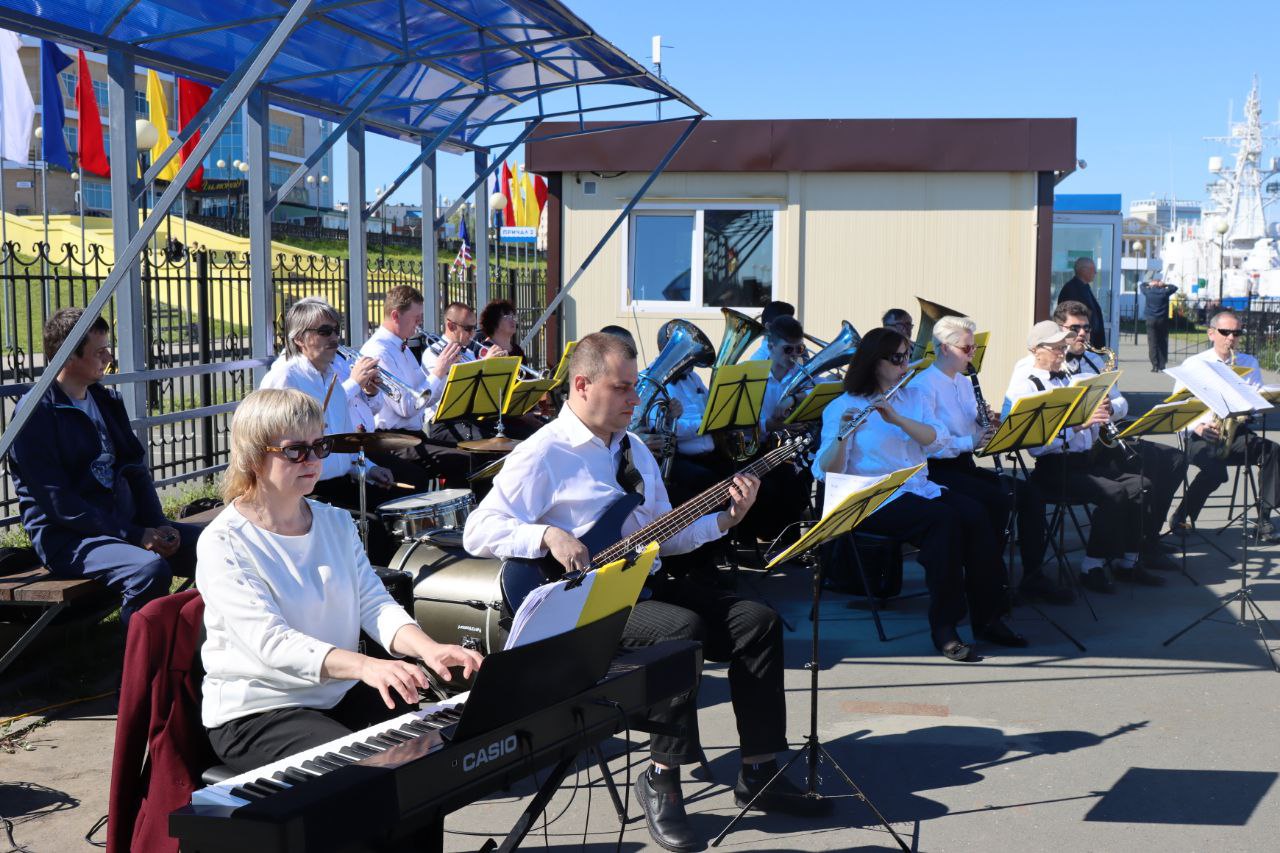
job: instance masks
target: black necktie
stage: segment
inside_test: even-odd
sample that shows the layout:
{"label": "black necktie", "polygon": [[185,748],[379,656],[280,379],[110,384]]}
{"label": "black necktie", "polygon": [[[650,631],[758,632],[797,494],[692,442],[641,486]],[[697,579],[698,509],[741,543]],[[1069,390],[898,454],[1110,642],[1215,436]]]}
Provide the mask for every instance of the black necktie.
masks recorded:
{"label": "black necktie", "polygon": [[638,493],[643,494],[643,478],[634,464],[629,435],[625,433],[620,443],[620,449],[616,477],[618,483],[625,493]]}

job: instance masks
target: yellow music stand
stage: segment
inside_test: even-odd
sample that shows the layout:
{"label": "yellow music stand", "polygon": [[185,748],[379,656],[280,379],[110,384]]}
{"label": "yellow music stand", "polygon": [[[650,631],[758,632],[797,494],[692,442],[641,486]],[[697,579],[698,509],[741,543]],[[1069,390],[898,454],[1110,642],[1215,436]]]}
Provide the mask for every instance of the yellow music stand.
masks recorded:
{"label": "yellow music stand", "polygon": [[742,429],[753,428],[759,425],[761,407],[771,365],[770,361],[751,361],[719,368],[714,374],[698,435],[725,429]]}
{"label": "yellow music stand", "polygon": [[499,416],[515,383],[520,357],[505,356],[452,364],[439,404],[433,416],[433,423],[439,423],[463,419],[474,420]]}
{"label": "yellow music stand", "polygon": [[522,416],[529,413],[547,393],[556,388],[561,383],[553,377],[543,379],[518,381],[508,397],[503,411],[504,415]]}
{"label": "yellow music stand", "polygon": [[565,349],[558,364],[551,378],[555,380],[558,385],[561,382],[565,381],[569,362],[572,354],[577,345],[578,341],[571,341],[566,344]]}
{"label": "yellow music stand", "polygon": [[988,347],[990,336],[990,331],[983,331],[975,334],[974,338],[975,350],[970,359],[970,363],[975,373],[980,373],[981,367]]}
{"label": "yellow music stand", "polygon": [[787,417],[783,423],[790,424],[813,421],[821,418],[826,406],[833,400],[844,393],[842,382],[822,382],[813,387]]}
{"label": "yellow music stand", "polygon": [[919,465],[890,473],[870,485],[847,496],[794,543],[767,564],[766,569],[770,569],[843,534],[851,532],[895,493],[908,479],[926,466]]}
{"label": "yellow music stand", "polygon": [[1067,386],[1021,397],[1014,402],[1010,411],[986,445],[975,452],[979,457],[1045,446],[1055,439],[1061,432],[1069,415],[1076,410],[1087,389],[1080,386]]}
{"label": "yellow music stand", "polygon": [[1064,422],[1062,428],[1080,427],[1091,418],[1118,380],[1122,371],[1112,371],[1085,377],[1076,376],[1068,387],[1085,388],[1085,393]]}
{"label": "yellow music stand", "polygon": [[1120,439],[1148,435],[1177,433],[1199,418],[1207,410],[1207,406],[1197,398],[1193,397],[1185,400],[1158,404],[1136,420],[1126,426],[1119,434]]}

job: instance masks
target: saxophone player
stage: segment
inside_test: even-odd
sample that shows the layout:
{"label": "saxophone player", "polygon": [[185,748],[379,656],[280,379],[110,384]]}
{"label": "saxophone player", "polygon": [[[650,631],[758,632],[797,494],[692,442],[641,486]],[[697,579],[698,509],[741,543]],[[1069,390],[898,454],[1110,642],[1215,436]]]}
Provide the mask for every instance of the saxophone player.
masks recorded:
{"label": "saxophone player", "polygon": [[[1209,495],[1228,479],[1227,468],[1244,464],[1246,457],[1260,468],[1257,497],[1260,505],[1263,522],[1256,535],[1264,541],[1277,541],[1277,536],[1269,517],[1280,501],[1280,447],[1254,432],[1245,425],[1240,425],[1225,452],[1216,419],[1207,415],[1188,429],[1188,461],[1197,467],[1197,473],[1188,486],[1183,500],[1174,512],[1171,525],[1175,530],[1185,525],[1193,524]],[[1239,316],[1230,310],[1221,310],[1209,319],[1207,334],[1211,347],[1187,360],[1217,361],[1234,366],[1251,368],[1242,378],[1258,388],[1263,384],[1257,358],[1238,350],[1243,329]]]}
{"label": "saxophone player", "polygon": [[[1176,572],[1178,567],[1161,548],[1158,538],[1177,490],[1183,479],[1186,457],[1179,448],[1150,441],[1128,442],[1127,447],[1097,439],[1091,448],[1089,462],[1092,471],[1103,476],[1118,477],[1125,475],[1145,477],[1149,484],[1142,502],[1144,511],[1143,528],[1145,546],[1142,561],[1144,567]],[[1068,376],[1092,376],[1110,370],[1105,357],[1091,350],[1089,344],[1091,329],[1089,310],[1083,303],[1067,300],[1058,302],[1053,318],[1068,335],[1064,369]],[[1109,414],[1112,424],[1128,415],[1130,406],[1116,383],[1101,407]],[[1158,586],[1160,578],[1149,574],[1140,568],[1132,576],[1135,581]],[[1122,569],[1118,576],[1126,577]]]}
{"label": "saxophone player", "polygon": [[1022,574],[1019,590],[1022,596],[1039,598],[1052,603],[1071,603],[1075,593],[1058,585],[1042,571],[1045,546],[1045,500],[1033,481],[1000,475],[975,463],[974,452],[984,446],[994,433],[999,420],[978,397],[977,377],[968,375],[973,354],[976,323],[968,317],[944,316],[935,323],[932,332],[937,356],[933,364],[912,381],[911,387],[925,398],[934,411],[941,445],[928,459],[930,480],[966,495],[987,509],[993,533],[1000,539],[1002,550],[1011,529],[1012,514],[1016,507]]}

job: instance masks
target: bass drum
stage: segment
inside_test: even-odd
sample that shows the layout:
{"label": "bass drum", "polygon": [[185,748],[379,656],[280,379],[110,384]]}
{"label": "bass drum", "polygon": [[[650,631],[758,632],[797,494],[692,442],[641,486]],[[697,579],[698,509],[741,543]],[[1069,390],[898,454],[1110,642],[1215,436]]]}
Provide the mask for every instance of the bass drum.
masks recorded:
{"label": "bass drum", "polygon": [[390,568],[406,572],[413,580],[414,615],[421,628],[434,640],[475,649],[486,655],[504,648],[510,628],[512,613],[500,589],[501,560],[472,557],[462,549],[460,530],[455,536],[438,535],[402,545],[393,557]]}

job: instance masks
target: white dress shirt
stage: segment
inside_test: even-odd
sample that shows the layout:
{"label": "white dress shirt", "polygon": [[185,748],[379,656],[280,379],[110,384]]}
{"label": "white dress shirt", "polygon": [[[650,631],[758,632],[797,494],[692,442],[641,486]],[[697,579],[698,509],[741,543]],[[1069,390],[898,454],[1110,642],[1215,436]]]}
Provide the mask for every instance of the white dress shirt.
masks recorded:
{"label": "white dress shirt", "polygon": [[[431,423],[448,377],[447,369],[444,378],[436,380],[433,372],[439,360],[440,355],[450,342],[442,337],[440,340],[425,349],[422,356],[422,371],[434,381],[439,381],[439,391],[431,395],[423,410],[424,423]],[[464,363],[478,360],[478,345],[473,341],[467,347],[461,350],[458,359],[453,363]]]}
{"label": "white dress shirt", "polygon": [[[708,399],[708,389],[699,375],[693,371],[688,371],[684,376],[666,385],[666,392],[681,405],[682,413],[675,421],[675,431],[677,439],[677,450],[680,454],[692,456],[714,451],[714,439],[710,434],[698,435],[698,429],[701,425]],[[656,413],[650,415],[650,425],[656,420]]]}
{"label": "white dress shirt", "polygon": [[[346,433],[355,431],[351,416],[350,401],[345,384],[332,364],[322,376],[305,356],[299,355],[287,358],[278,358],[261,381],[259,388],[292,389],[303,391],[323,406],[331,381],[338,375],[338,385],[328,399],[328,404],[325,409],[323,430],[325,434]],[[351,473],[358,457],[354,454],[332,453],[323,460],[320,480],[326,480]]]}
{"label": "white dress shirt", "polygon": [[776,379],[771,369],[768,375],[767,382],[762,400],[759,423],[761,429],[765,431],[767,422],[777,409],[781,401],[783,387],[792,380],[798,368],[794,366],[780,379]]}
{"label": "white dress shirt", "polygon": [[[589,430],[566,403],[558,417],[511,451],[494,480],[492,489],[466,521],[463,546],[471,554],[481,557],[536,559],[548,554],[541,540],[550,525],[581,537],[593,526],[608,506],[625,493],[616,478],[622,433],[615,434],[607,445]],[[630,442],[633,464],[643,479],[644,501],[621,527],[625,537],[672,509],[656,460],[640,439],[631,434]],[[662,544],[660,554],[684,554],[722,536],[715,514],[706,514]]]}
{"label": "white dress shirt", "polygon": [[206,634],[201,651],[205,672],[202,688],[202,722],[207,729],[237,718],[274,709],[296,707],[327,709],[337,704],[356,681],[321,677],[321,665],[331,649],[356,650],[361,628],[388,651],[397,632],[415,620],[392,599],[370,565],[350,515],[344,510],[308,499],[312,520],[310,532],[296,536],[277,535],[252,524],[232,502],[206,527],[197,544],[196,584],[205,602],[204,623]]}
{"label": "white dress shirt", "polygon": [[[923,447],[899,427],[886,423],[877,410],[871,413],[865,422],[844,441],[849,445],[844,473],[856,476],[859,488],[866,487],[886,475],[898,470],[920,464],[940,446],[938,441]],[[826,475],[818,461],[830,446],[836,442],[844,413],[851,408],[862,410],[872,403],[870,398],[845,393],[828,404],[824,409],[820,448],[811,469],[816,479],[825,480]],[[928,409],[926,398],[909,386],[900,390],[890,402],[896,412],[931,426],[941,435],[942,429]],[[890,500],[894,500],[902,492],[910,492],[928,500],[942,495],[942,488],[928,479],[926,467],[912,476]]]}
{"label": "white dress shirt", "polygon": [[954,377],[949,377],[935,363],[913,378],[909,387],[925,398],[927,409],[931,409],[937,426],[941,426],[937,443],[940,448],[929,456],[943,459],[956,457],[973,452],[983,433],[983,429],[977,422],[977,402],[971,379],[958,371]]}
{"label": "white dress shirt", "polygon": [[359,431],[373,432],[376,428],[376,416],[384,407],[384,396],[380,391],[371,396],[366,394],[361,386],[351,378],[351,368],[343,358],[335,358],[333,365],[334,369],[338,374],[340,382],[347,396],[349,409],[349,415],[353,428]]}
{"label": "white dress shirt", "polygon": [[[1014,371],[1005,399],[1005,409],[1006,413],[1015,401],[1024,396],[1041,393],[1052,388],[1065,387],[1070,383],[1070,378],[1050,378],[1050,371],[1040,369],[1033,366]],[[1066,449],[1073,453],[1088,451],[1093,445],[1096,427],[1087,428],[1068,428],[1067,433]],[[1034,457],[1055,453],[1062,453],[1064,449],[1063,439],[1060,435],[1046,446],[1029,449],[1029,453]]]}
{"label": "white dress shirt", "polygon": [[757,349],[746,359],[747,361],[768,360],[771,358],[771,347],[768,336],[763,336]]}
{"label": "white dress shirt", "polygon": [[[375,423],[377,429],[399,429],[419,431],[424,429],[424,414],[430,401],[438,398],[446,381],[425,372],[422,365],[399,337],[380,325],[360,349],[362,354],[379,360],[379,364],[418,393],[414,395],[402,395],[400,400],[385,399],[380,412],[375,413]],[[429,396],[424,401],[422,391],[430,391]]]}

